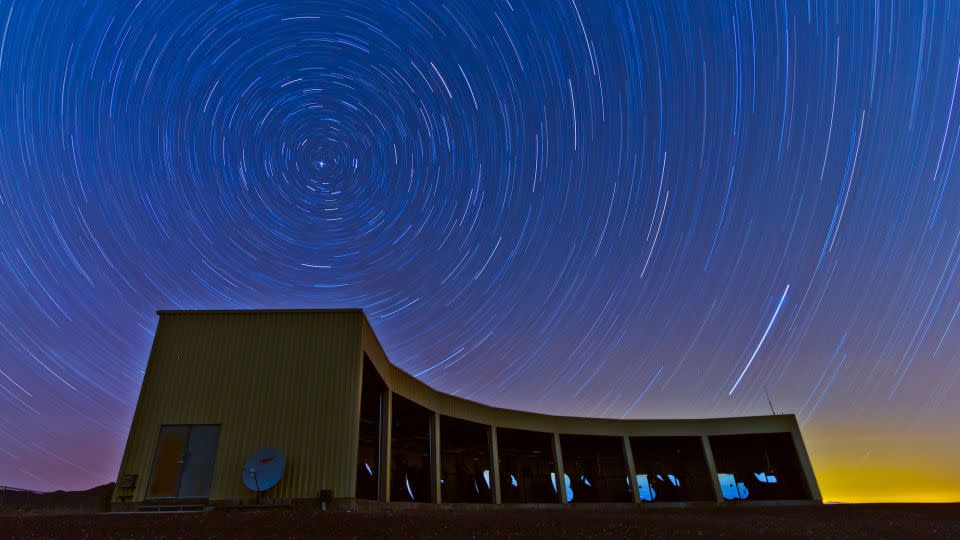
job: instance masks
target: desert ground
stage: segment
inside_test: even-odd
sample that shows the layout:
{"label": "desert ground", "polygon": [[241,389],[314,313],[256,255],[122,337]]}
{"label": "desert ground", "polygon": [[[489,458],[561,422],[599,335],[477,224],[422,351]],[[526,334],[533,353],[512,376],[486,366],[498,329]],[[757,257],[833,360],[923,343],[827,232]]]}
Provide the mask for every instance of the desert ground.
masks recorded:
{"label": "desert ground", "polygon": [[803,507],[752,507],[644,509],[592,509],[562,508],[554,509],[426,510],[326,511],[315,509],[274,509],[222,510],[200,513],[137,515],[68,515],[56,516],[28,515],[0,517],[0,538],[19,538],[135,539],[144,538],[182,539],[277,538],[392,538],[438,539],[443,538],[495,539],[539,538],[594,539],[700,537],[715,538],[960,538],[960,504],[870,504],[866,505],[830,505]]}

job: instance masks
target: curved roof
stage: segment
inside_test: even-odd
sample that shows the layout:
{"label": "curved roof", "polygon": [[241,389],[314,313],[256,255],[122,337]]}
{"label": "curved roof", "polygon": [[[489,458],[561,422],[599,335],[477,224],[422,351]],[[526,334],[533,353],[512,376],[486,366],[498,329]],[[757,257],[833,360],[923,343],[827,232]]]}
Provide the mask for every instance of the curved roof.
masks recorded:
{"label": "curved roof", "polygon": [[434,389],[390,362],[364,314],[363,318],[362,347],[391,391],[440,414],[480,423],[510,428],[573,434],[614,435],[707,435],[782,432],[800,432],[795,416],[790,414],[720,418],[662,419],[617,419],[551,415],[498,407],[469,400]]}

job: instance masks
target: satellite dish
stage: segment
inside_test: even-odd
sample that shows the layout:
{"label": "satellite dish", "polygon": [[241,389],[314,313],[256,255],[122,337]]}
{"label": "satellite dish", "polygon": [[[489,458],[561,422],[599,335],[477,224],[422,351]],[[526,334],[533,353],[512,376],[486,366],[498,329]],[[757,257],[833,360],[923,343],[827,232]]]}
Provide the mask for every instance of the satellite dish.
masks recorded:
{"label": "satellite dish", "polygon": [[263,448],[254,452],[245,462],[243,470],[243,481],[246,487],[257,492],[263,492],[275,486],[282,477],[285,467],[285,459],[281,451],[275,448]]}

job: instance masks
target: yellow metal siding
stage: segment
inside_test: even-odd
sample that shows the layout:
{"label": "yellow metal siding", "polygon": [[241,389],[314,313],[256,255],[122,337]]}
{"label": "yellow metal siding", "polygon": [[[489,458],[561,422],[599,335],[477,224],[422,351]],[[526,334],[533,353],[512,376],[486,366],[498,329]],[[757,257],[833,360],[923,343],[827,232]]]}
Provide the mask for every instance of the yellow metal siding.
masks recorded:
{"label": "yellow metal siding", "polygon": [[360,381],[360,321],[363,313],[357,311],[303,312],[256,312],[162,313],[119,474],[139,474],[132,501],[142,501],[149,479],[152,460],[161,424],[221,424],[221,429],[209,500],[214,501],[249,499],[254,495],[242,485],[241,466],[250,453],[263,446],[278,447],[287,457],[287,468],[283,478],[270,496],[276,498],[315,498],[321,489],[333,489],[336,497],[353,496],[358,422],[358,393]]}

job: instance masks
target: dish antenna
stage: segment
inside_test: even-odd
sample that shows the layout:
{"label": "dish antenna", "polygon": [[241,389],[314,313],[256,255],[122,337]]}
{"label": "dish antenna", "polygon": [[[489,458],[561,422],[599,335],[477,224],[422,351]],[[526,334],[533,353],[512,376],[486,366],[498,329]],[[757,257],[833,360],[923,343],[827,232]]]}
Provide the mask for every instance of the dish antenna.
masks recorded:
{"label": "dish antenna", "polygon": [[282,452],[275,448],[263,448],[254,452],[245,462],[242,475],[244,484],[247,488],[259,493],[266,491],[276,485],[282,477],[285,467],[285,459]]}

